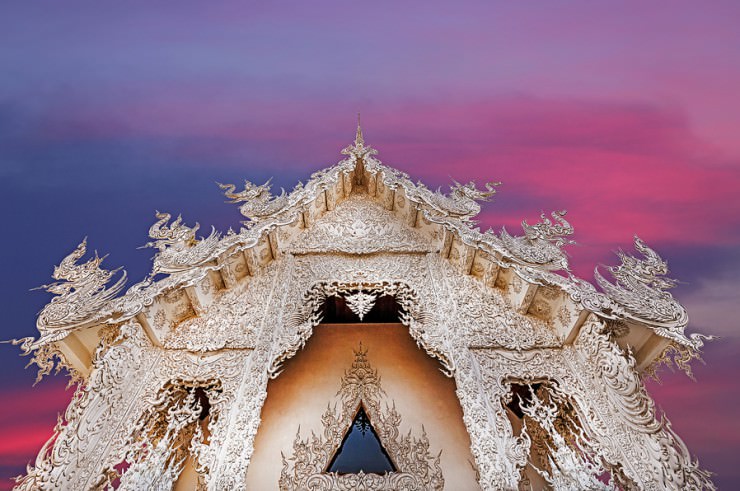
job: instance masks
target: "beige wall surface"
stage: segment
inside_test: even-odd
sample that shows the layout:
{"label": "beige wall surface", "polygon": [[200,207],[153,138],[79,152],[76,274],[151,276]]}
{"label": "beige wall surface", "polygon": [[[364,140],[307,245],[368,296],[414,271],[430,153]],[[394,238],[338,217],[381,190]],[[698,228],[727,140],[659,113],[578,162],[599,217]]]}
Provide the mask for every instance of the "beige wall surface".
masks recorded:
{"label": "beige wall surface", "polygon": [[430,442],[430,453],[436,456],[442,449],[441,464],[447,490],[468,490],[479,489],[475,476],[469,438],[462,419],[462,413],[455,391],[455,382],[441,373],[439,363],[418,347],[402,324],[323,324],[318,326],[304,348],[285,364],[284,370],[276,379],[269,382],[266,400],[261,414],[262,420],[256,437],[254,450],[247,476],[247,489],[262,490],[277,489],[281,468],[281,452],[290,457],[299,426],[303,440],[313,432],[320,435],[323,431],[321,417],[329,404],[341,407],[337,395],[343,374],[351,367],[355,350],[360,344],[367,349],[367,359],[381,377],[381,385],[387,396],[386,401],[390,404],[394,403],[401,417],[400,433],[421,437],[423,425]]}

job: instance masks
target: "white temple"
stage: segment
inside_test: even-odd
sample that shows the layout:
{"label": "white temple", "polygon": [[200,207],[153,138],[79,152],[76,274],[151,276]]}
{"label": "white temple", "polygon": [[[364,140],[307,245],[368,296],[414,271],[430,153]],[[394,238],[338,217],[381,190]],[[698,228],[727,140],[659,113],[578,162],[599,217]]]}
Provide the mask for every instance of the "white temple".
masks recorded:
{"label": "white temple", "polygon": [[18,490],[223,490],[438,489],[459,490],[714,489],[709,478],[655,407],[642,382],[663,362],[685,368],[703,345],[701,335],[686,336],[687,313],[667,290],[674,285],[662,258],[635,236],[636,256],[620,253],[621,264],[594,275],[598,287],[571,274],[564,249],[574,231],[560,210],[532,225],[522,221],[523,234],[482,232],[473,225],[482,201],[493,197],[496,185],[455,184],[447,195],[413,182],[405,174],[382,164],[358,128],[355,142],[342,151],[346,158],[285,193],[271,195],[269,184],[221,185],[245,218],[241,231],[197,237],[196,230],[160,212],[149,233],[156,252],[150,277],[124,291],[125,272],[104,270],[97,256],[85,261],[85,241],[53,270],[54,283],[45,287],[55,296],[37,317],[38,337],[16,341],[40,368],[39,377],[61,367],[69,371],[77,389],[54,434],[16,485]]}

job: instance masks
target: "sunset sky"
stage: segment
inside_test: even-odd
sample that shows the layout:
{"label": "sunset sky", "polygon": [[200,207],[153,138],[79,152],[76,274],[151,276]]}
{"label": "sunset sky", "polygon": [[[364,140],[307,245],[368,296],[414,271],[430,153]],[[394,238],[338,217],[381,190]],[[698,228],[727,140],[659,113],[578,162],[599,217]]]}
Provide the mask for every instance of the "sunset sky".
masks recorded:
{"label": "sunset sky", "polygon": [[[353,139],[356,113],[361,111],[366,141],[379,150],[379,159],[436,188],[454,180],[503,181],[495,200],[483,209],[481,226],[518,232],[522,218],[535,223],[541,211],[567,209],[578,244],[568,248],[575,273],[591,281],[596,264],[618,264],[614,250],[631,250],[635,233],[667,259],[673,276],[683,282],[672,292],[689,309],[689,331],[721,336],[705,348],[704,362],[695,364],[696,383],[681,373],[664,372],[662,385],[650,384],[651,394],[704,467],[714,472],[719,489],[740,489],[740,292],[740,3],[736,2],[454,2],[341,2],[142,3],[124,2],[1,2],[0,9],[0,200],[6,237],[1,248],[3,339],[34,336],[36,314],[51,296],[30,289],[49,282],[53,267],[87,235],[89,247],[107,255],[106,267],[125,267],[133,283],[148,274],[152,250],[141,250],[156,210],[182,214],[185,221],[223,230],[240,225],[237,207],[226,203],[215,183],[267,179],[287,188],[340,159],[339,150]],[[35,372],[14,346],[1,344],[0,490],[33,459],[71,396],[63,377],[50,377],[31,389]]]}

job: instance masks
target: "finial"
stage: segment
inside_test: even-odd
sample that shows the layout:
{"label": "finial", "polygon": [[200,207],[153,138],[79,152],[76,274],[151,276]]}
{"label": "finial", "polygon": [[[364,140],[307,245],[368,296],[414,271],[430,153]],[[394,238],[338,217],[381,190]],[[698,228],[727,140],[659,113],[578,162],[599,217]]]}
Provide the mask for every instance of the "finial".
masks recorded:
{"label": "finial", "polygon": [[[342,149],[341,153],[349,156],[356,161],[356,164],[362,167],[364,164],[364,159],[370,156],[377,154],[377,151],[371,147],[365,144],[361,124],[360,114],[358,111],[357,118],[357,125],[356,136],[354,142],[348,146]],[[363,174],[363,172],[357,172],[358,176]]]}
{"label": "finial", "polygon": [[361,125],[360,113],[358,111],[357,120],[357,128],[356,132],[355,145],[358,146],[363,146],[364,144],[364,140],[362,132]]}

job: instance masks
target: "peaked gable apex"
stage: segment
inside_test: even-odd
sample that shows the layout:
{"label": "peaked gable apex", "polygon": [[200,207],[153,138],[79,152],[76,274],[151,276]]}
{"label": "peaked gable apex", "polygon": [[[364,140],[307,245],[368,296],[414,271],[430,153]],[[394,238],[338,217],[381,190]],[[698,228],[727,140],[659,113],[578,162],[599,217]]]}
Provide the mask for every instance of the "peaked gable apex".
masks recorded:
{"label": "peaked gable apex", "polygon": [[352,194],[334,209],[328,212],[309,227],[294,236],[287,239],[286,251],[296,254],[317,253],[327,253],[368,254],[382,252],[439,252],[439,239],[441,235],[437,231],[425,232],[413,228],[392,212],[384,208],[378,200],[364,193]]}
{"label": "peaked gable apex", "polygon": [[[505,289],[515,310],[561,326],[563,339],[571,339],[588,313],[641,330],[639,345],[652,346],[645,353],[646,366],[673,346],[682,360],[696,356],[706,336],[684,333],[689,318],[683,306],[667,291],[675,282],[665,277],[667,266],[657,253],[635,236],[635,247],[645,258],[620,253],[621,265],[607,270],[613,281],[596,271],[598,287],[571,274],[564,247],[571,243],[573,228],[565,219],[565,211],[557,211],[533,225],[522,221],[523,235],[479,231],[473,219],[481,210],[479,202],[492,199],[499,183],[489,182],[481,190],[473,183],[454,183],[447,194],[412,181],[407,174],[382,164],[359,130],[353,144],[341,151],[346,157],[333,166],[314,173],[305,184],[300,183],[291,191],[272,195],[270,181],[260,186],[247,181],[239,192],[233,184],[220,184],[230,202],[237,204],[245,220],[240,230],[222,234],[213,230],[205,239],[196,236],[199,225],[188,227],[179,217],[170,223],[171,215],[157,212],[148,245],[156,250],[150,275],[117,297],[123,286],[122,280],[106,287],[113,272],[100,268],[100,260],[78,265],[80,247],[57,267],[80,272],[44,288],[56,295],[38,316],[39,337],[17,340],[25,354],[35,353],[44,374],[51,370],[48,359],[60,355],[63,365],[88,370],[103,327],[119,325],[133,318],[146,318],[154,305],[163,305],[164,324],[173,325],[198,317],[214,298],[200,287],[207,281],[215,291],[232,289],[245,278],[259,276],[268,265],[288,255],[327,252],[347,254],[400,253],[438,253],[461,274],[473,276],[490,287]],[[145,319],[142,324],[156,344],[161,343],[154,329]],[[558,318],[554,309],[566,305],[572,314]],[[74,310],[74,323],[61,314]],[[658,343],[645,341],[653,335],[661,339]]]}

